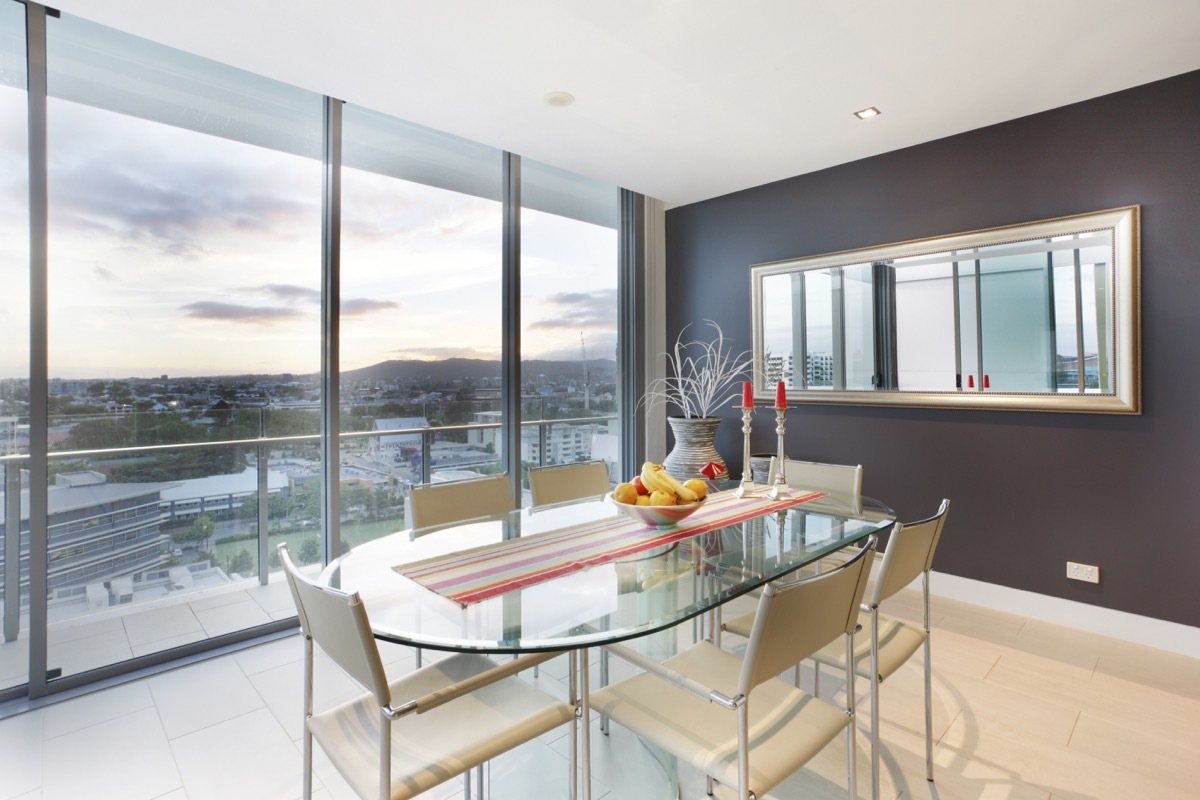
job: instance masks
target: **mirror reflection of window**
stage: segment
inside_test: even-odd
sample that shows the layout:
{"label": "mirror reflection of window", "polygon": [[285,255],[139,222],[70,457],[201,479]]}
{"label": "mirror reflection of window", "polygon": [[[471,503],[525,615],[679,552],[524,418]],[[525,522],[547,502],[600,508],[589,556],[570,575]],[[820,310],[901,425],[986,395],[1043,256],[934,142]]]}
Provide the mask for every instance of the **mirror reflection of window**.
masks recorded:
{"label": "mirror reflection of window", "polygon": [[908,402],[904,395],[920,395],[915,404],[954,405],[956,396],[976,405],[1043,408],[1037,400],[1010,402],[1012,396],[1095,397],[1104,401],[1077,409],[1127,412],[1137,408],[1141,374],[1136,345],[1139,323],[1136,286],[1139,281],[1137,206],[1094,214],[979,232],[756,266],[752,269],[756,345],[765,392],[781,379],[800,401],[808,392],[827,393],[837,402]]}

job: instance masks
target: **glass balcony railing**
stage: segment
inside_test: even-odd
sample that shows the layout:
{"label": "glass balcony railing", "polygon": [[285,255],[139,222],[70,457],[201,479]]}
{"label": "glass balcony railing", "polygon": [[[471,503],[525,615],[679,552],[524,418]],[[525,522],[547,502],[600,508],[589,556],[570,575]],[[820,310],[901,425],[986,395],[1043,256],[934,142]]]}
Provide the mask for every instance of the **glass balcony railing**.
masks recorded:
{"label": "glass balcony railing", "polygon": [[[131,413],[114,418],[92,415],[53,418],[49,457],[47,582],[49,631],[48,665],[53,674],[73,674],[286,618],[293,612],[275,551],[285,541],[298,563],[317,569],[323,552],[321,452],[318,409],[238,409],[225,413]],[[338,528],[342,551],[406,527],[405,504],[411,485],[502,472],[505,464],[499,415],[475,402],[448,415],[445,403],[381,417],[357,407],[343,411],[339,451]],[[29,591],[29,495],[27,454],[0,456],[6,487],[0,498],[0,610],[6,635],[0,649],[27,654]],[[525,468],[597,458],[617,463],[616,415],[522,421],[521,460]],[[24,667],[0,672],[0,689],[24,682]],[[444,424],[455,416],[469,421]]]}

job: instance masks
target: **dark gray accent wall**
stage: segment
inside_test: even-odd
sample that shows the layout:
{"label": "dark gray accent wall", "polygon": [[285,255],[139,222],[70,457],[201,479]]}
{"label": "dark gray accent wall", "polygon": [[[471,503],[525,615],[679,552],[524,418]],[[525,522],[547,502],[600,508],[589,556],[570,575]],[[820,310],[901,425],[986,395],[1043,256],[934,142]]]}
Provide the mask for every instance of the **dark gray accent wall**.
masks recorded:
{"label": "dark gray accent wall", "polygon": [[[686,324],[715,319],[740,348],[750,344],[749,268],[751,264],[1138,204],[1142,206],[1143,415],[1135,416],[824,406],[805,406],[788,414],[787,451],[791,457],[864,465],[864,492],[894,506],[904,520],[932,515],[943,495],[953,500],[951,514],[934,567],[937,571],[1194,626],[1200,622],[1200,464],[1200,75],[1193,72],[1111,95],[668,211],[666,217],[668,342]],[[727,410],[716,446],[740,475],[741,447],[740,417]],[[774,450],[773,416],[760,411],[751,437],[754,452]],[[1065,579],[1067,560],[1100,566],[1102,582],[1094,586]]]}

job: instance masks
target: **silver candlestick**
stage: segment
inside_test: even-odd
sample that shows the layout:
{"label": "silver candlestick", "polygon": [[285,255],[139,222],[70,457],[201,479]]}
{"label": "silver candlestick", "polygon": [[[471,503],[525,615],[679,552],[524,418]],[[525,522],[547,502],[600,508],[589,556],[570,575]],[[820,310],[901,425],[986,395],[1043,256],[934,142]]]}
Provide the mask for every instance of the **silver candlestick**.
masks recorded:
{"label": "silver candlestick", "polygon": [[734,494],[738,497],[743,497],[752,492],[755,487],[752,477],[750,454],[751,417],[754,406],[741,406],[742,416],[742,431],[744,436],[743,459],[743,474],[741,482]]}
{"label": "silver candlestick", "polygon": [[777,450],[777,468],[774,482],[768,494],[771,499],[777,499],[790,497],[791,493],[788,487],[786,479],[785,449],[784,440],[786,407],[776,407],[776,431],[778,439]]}

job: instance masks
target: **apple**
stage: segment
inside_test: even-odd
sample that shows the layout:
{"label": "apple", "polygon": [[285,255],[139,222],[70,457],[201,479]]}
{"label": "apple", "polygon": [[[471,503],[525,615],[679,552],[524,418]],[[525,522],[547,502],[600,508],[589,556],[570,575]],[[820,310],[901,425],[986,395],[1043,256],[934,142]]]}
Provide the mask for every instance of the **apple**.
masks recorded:
{"label": "apple", "polygon": [[630,482],[635,488],[639,496],[640,495],[650,495],[649,491],[645,486],[640,476],[640,475],[634,477]]}

